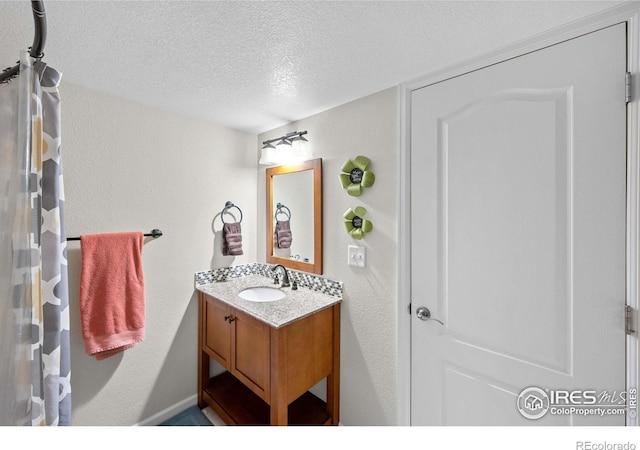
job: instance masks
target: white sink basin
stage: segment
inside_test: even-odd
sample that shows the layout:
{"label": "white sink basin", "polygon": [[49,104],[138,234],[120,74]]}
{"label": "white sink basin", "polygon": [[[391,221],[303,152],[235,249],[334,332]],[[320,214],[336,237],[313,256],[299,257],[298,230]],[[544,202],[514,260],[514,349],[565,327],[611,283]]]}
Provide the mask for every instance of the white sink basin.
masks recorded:
{"label": "white sink basin", "polygon": [[270,302],[279,300],[284,298],[287,295],[282,291],[280,289],[268,287],[254,287],[243,290],[239,293],[239,297],[245,300],[255,302]]}

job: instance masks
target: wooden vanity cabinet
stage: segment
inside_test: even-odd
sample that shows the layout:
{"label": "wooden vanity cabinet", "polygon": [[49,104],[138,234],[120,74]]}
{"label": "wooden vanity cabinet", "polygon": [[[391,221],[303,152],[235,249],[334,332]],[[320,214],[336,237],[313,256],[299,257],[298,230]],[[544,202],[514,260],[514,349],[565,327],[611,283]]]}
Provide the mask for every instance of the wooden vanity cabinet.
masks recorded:
{"label": "wooden vanity cabinet", "polygon": [[269,343],[270,337],[269,326],[262,322],[235,309],[224,303],[209,297],[211,300],[204,302],[204,315],[206,319],[203,344],[206,352],[262,399],[269,398],[270,375],[269,358]]}
{"label": "wooden vanity cabinet", "polygon": [[[339,420],[339,369],[340,307],[339,303],[279,328],[272,327],[213,297],[199,291],[198,374],[198,403],[201,408],[209,406],[228,424],[313,425],[337,425]],[[327,381],[327,402],[323,401],[307,391],[325,377]],[[220,375],[210,378],[210,357],[227,370]]]}

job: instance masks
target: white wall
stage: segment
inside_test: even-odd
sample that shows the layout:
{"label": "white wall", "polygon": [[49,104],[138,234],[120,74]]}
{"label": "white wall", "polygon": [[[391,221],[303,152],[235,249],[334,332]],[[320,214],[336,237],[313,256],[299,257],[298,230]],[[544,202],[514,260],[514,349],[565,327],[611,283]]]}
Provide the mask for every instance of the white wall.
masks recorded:
{"label": "white wall", "polygon": [[[396,262],[397,240],[396,230],[397,154],[397,94],[395,89],[390,89],[335,108],[260,135],[258,141],[274,138],[291,131],[306,131],[315,156],[323,159],[323,205],[324,277],[344,282],[344,300],[342,304],[341,341],[341,422],[346,425],[393,425],[397,424],[396,399],[397,360],[396,349],[396,291],[397,279]],[[370,166],[376,176],[375,184],[366,190],[361,197],[350,197],[339,183],[340,168],[346,160],[359,155],[368,156],[372,162]],[[360,205],[367,209],[367,218],[373,221],[374,229],[363,241],[354,241],[344,230],[342,217],[345,211]],[[351,243],[366,247],[367,268],[347,266],[347,248]],[[265,166],[259,166],[258,199],[265,198]],[[265,206],[262,199],[258,207],[258,230],[264,230],[266,217]],[[258,251],[259,261],[266,261],[266,246],[264,232],[258,232],[260,243]]]}
{"label": "white wall", "polygon": [[[102,232],[161,229],[165,236],[144,244],[143,255],[146,296],[146,339],[135,347],[109,359],[98,361],[85,354],[80,331],[78,307],[78,289],[81,261],[80,242],[69,242],[68,251],[70,281],[73,425],[133,425],[195,395],[197,387],[197,302],[193,287],[193,272],[210,268],[256,261],[256,136],[144,106],[63,82],[61,89],[63,136],[62,145],[64,177],[66,193],[66,228],[69,236]],[[243,209],[243,257],[221,257],[219,233],[215,235],[211,227],[220,232],[221,224],[218,215],[228,199]]]}

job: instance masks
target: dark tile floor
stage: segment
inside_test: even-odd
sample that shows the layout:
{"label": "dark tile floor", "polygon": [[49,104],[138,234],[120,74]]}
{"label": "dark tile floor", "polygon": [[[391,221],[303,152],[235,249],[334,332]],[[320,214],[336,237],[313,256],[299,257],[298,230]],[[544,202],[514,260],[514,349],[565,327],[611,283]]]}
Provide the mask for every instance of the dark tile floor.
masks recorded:
{"label": "dark tile floor", "polygon": [[160,424],[160,426],[214,426],[201,411],[197,406],[192,406],[171,418]]}

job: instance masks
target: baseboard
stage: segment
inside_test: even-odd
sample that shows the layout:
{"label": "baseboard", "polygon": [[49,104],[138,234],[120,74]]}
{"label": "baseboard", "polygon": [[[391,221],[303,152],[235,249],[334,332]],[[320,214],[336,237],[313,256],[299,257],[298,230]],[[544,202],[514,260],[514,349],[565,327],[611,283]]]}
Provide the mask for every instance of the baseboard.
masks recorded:
{"label": "baseboard", "polygon": [[197,395],[194,395],[173,405],[157,413],[152,416],[137,423],[133,426],[156,426],[160,424],[188,408],[197,404]]}

